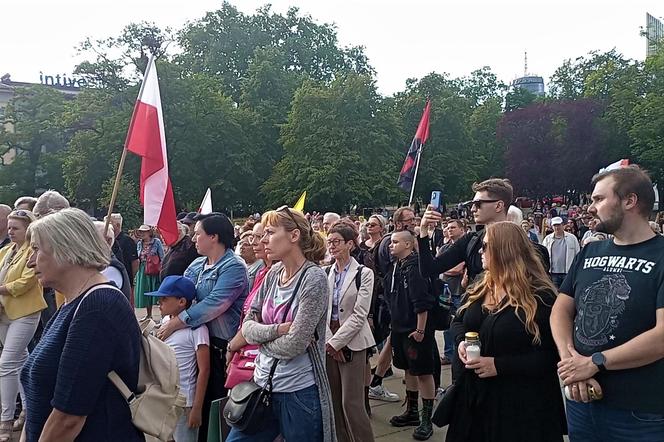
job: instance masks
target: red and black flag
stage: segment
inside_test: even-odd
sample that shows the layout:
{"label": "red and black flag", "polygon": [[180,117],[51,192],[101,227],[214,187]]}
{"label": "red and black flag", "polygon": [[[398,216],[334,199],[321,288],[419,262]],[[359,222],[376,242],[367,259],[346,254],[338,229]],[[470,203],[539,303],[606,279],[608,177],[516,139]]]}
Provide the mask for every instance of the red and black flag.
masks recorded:
{"label": "red and black flag", "polygon": [[427,100],[425,108],[417,129],[417,131],[412,141],[399,176],[397,185],[404,190],[411,191],[414,182],[415,176],[417,159],[418,155],[429,135],[430,101]]}

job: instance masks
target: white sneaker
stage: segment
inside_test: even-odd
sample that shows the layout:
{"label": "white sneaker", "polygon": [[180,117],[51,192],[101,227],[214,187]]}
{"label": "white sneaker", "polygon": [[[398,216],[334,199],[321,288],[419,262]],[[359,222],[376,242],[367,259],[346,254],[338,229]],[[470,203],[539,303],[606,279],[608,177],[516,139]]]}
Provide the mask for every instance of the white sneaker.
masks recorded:
{"label": "white sneaker", "polygon": [[379,386],[369,388],[369,398],[375,400],[390,402],[398,402],[402,399],[396,394],[391,392],[381,385],[377,385]]}

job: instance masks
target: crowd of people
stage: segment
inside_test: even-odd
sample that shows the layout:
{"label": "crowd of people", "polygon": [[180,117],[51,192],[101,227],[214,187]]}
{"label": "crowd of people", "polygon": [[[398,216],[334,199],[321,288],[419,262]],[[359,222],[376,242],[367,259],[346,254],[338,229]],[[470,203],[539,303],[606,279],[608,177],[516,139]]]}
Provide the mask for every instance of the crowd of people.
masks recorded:
{"label": "crowd of people", "polygon": [[[146,320],[155,317],[153,305],[162,313],[155,335],[173,349],[179,370],[179,386],[186,403],[171,437],[176,442],[208,441],[212,403],[251,381],[270,394],[269,412],[257,428],[231,427],[225,441],[374,441],[370,400],[402,402],[406,409],[388,420],[393,427],[413,427],[412,438],[425,441],[434,436],[434,425],[447,425],[447,441],[561,441],[566,433],[572,441],[664,441],[663,383],[664,357],[664,239],[658,231],[661,215],[651,222],[654,195],[648,174],[634,165],[595,176],[588,205],[537,202],[527,214],[514,205],[513,188],[507,180],[494,178],[473,185],[473,200],[446,213],[430,205],[421,213],[410,206],[366,218],[302,212],[284,206],[250,218],[240,227],[222,213],[181,213],[178,217],[179,236],[175,244],[165,245],[155,227],[142,225],[132,232],[124,231],[122,215],[114,212],[108,220],[95,220],[54,191],[16,201],[13,208],[0,204],[0,342],[1,442],[11,440],[12,432],[22,428],[23,441],[137,441],[145,438],[135,425],[127,402],[106,375],[114,370],[132,392],[138,388],[142,337],[134,308],[146,309]],[[382,382],[398,370],[404,371],[404,390],[391,392]],[[441,371],[451,364],[452,385],[444,385]]]}

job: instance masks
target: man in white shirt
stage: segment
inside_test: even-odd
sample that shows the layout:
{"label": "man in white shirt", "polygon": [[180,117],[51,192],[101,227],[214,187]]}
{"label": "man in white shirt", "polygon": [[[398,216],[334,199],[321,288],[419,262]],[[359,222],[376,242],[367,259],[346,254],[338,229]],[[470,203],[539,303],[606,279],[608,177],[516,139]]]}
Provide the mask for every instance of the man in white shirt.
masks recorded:
{"label": "man in white shirt", "polygon": [[555,286],[559,288],[568,272],[576,255],[580,250],[580,246],[577,238],[572,234],[564,231],[563,223],[563,219],[559,217],[553,217],[551,222],[554,232],[543,239],[542,245],[547,248],[550,258],[550,273]]}

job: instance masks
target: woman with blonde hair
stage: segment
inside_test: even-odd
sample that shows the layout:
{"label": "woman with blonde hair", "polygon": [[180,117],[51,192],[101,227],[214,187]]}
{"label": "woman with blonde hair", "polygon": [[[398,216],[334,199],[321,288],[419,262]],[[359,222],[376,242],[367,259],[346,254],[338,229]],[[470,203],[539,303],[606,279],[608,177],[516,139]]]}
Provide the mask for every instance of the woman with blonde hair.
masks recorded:
{"label": "woman with blonde hair", "polygon": [[31,252],[30,245],[26,237],[28,226],[36,219],[31,211],[24,210],[15,210],[8,215],[7,228],[10,241],[0,252],[0,338],[3,348],[0,357],[0,397],[2,404],[0,428],[0,441],[5,442],[10,441],[12,435],[17,395],[21,390],[21,397],[25,411],[25,396],[19,381],[19,373],[28,356],[28,345],[32,339],[39,323],[40,313],[47,306],[42,295],[42,288],[33,270],[27,265]]}
{"label": "woman with blonde hair", "polygon": [[242,333],[248,344],[259,344],[259,350],[255,361],[254,380],[260,387],[272,386],[271,414],[253,434],[233,428],[226,442],[251,441],[273,441],[280,433],[286,441],[335,442],[336,437],[330,390],[325,365],[325,346],[327,307],[330,294],[325,272],[316,264],[324,258],[326,249],[323,237],[315,232],[301,212],[284,207],[263,215],[264,233],[262,239],[268,259],[278,261],[267,274],[243,323]]}
{"label": "woman with blonde hair", "polygon": [[[457,372],[454,410],[447,436],[447,441],[530,441],[562,441],[566,426],[562,397],[557,374],[558,356],[549,325],[549,316],[557,293],[530,241],[521,227],[510,222],[499,222],[488,225],[481,249],[484,272],[482,279],[468,289],[466,302],[459,309],[452,326],[452,332],[457,345],[460,362],[466,367],[454,367]],[[481,345],[481,356],[469,359],[464,338],[467,332],[478,332]]]}

